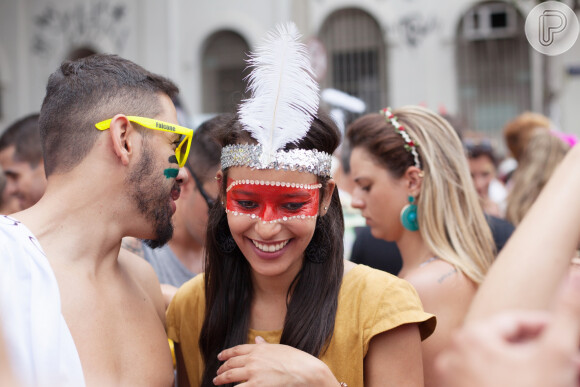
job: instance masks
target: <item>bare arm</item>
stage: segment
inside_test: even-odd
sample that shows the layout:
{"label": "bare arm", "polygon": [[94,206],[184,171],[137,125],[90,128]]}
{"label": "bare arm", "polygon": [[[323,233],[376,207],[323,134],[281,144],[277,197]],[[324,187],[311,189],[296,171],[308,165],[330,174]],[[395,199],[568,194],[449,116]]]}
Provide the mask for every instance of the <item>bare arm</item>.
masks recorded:
{"label": "bare arm", "polygon": [[517,228],[493,265],[475,297],[469,311],[466,321],[476,320],[507,309],[545,309],[554,297],[559,284],[569,269],[571,259],[575,253],[580,239],[580,172],[580,145],[570,150],[526,216]]}
{"label": "bare arm", "polygon": [[364,361],[364,374],[365,386],[423,386],[423,376],[421,352],[421,341],[419,331],[417,324],[406,324],[373,337],[370,343],[368,352]]}

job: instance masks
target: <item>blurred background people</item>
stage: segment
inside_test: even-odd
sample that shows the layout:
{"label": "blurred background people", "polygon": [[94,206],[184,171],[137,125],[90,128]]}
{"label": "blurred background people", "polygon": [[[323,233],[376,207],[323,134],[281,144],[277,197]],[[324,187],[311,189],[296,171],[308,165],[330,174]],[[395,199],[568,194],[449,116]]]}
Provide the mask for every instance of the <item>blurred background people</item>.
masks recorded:
{"label": "blurred background people", "polygon": [[0,215],[6,215],[20,211],[20,206],[18,200],[15,196],[9,194],[6,188],[7,186],[7,179],[5,174],[0,164]]}
{"label": "blurred background people", "polygon": [[535,131],[540,130],[549,131],[552,126],[551,121],[545,116],[541,114],[527,111],[521,114],[506,123],[503,129],[503,134],[506,145],[514,159],[519,162],[521,158],[529,140]]}
{"label": "blurred background people", "polygon": [[466,149],[468,158],[470,171],[475,187],[480,199],[483,209],[485,213],[497,217],[504,217],[506,203],[507,191],[501,182],[496,178],[497,160],[491,141],[487,139],[465,138],[463,142]]}
{"label": "blurred background people", "polygon": [[36,203],[44,194],[46,187],[46,179],[38,124],[39,114],[32,114],[17,121],[8,127],[0,138],[0,164],[4,170],[7,179],[6,188],[6,195],[16,197],[21,210],[27,209]]}
{"label": "blurred background people", "polygon": [[352,148],[351,159],[351,174],[356,183],[352,205],[361,209],[373,236],[397,243],[403,262],[399,276],[409,281],[418,292],[425,311],[437,315],[437,326],[433,335],[422,343],[425,386],[441,386],[434,371],[434,358],[448,343],[451,333],[462,324],[472,298],[494,258],[493,239],[472,182],[462,144],[456,132],[446,120],[429,110],[418,106],[409,106],[394,110],[384,109],[381,114],[368,114],[353,122],[347,130],[347,136]]}
{"label": "blurred background people", "polygon": [[570,148],[570,146],[551,132],[541,130],[535,132],[529,137],[525,148],[522,149],[518,167],[514,173],[512,180],[512,186],[508,197],[507,204],[506,218],[512,223],[517,226],[521,221],[536,199],[556,168],[563,159]]}
{"label": "blurred background people", "polygon": [[178,288],[185,282],[204,270],[204,253],[207,222],[209,209],[215,202],[218,192],[218,187],[215,177],[220,165],[221,148],[213,138],[214,132],[232,118],[230,114],[223,114],[206,121],[195,130],[193,137],[189,156],[185,166],[189,176],[187,183],[182,185],[180,198],[176,203],[176,211],[173,217],[174,231],[172,239],[164,246],[153,249],[143,241],[130,238],[124,238],[123,246],[144,258],[152,265],[158,277],[167,307]]}

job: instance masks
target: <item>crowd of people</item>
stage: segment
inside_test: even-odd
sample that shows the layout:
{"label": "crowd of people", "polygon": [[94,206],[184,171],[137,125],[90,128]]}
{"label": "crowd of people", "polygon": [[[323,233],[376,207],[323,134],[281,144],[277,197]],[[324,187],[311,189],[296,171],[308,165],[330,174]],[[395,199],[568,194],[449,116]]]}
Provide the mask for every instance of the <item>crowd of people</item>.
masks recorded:
{"label": "crowd of people", "polygon": [[[0,385],[24,387],[87,386],[210,386],[214,385],[299,386],[577,386],[580,375],[577,359],[580,332],[580,275],[577,268],[580,242],[580,173],[580,148],[553,128],[549,118],[528,111],[505,124],[505,142],[518,168],[502,175],[496,150],[489,139],[471,135],[424,106],[407,106],[363,114],[347,125],[344,139],[332,118],[319,105],[319,90],[297,28],[291,23],[278,26],[249,58],[249,96],[236,111],[218,115],[194,129],[182,126],[177,84],[117,55],[100,54],[62,63],[49,79],[40,112],[22,118],[3,131],[0,142]],[[332,176],[339,161],[340,179]]]}

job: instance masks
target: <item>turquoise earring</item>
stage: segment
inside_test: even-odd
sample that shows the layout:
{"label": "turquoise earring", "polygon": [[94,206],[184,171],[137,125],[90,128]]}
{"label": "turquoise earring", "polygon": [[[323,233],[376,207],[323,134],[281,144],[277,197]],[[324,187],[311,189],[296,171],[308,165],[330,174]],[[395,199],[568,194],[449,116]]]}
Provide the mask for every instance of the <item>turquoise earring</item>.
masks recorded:
{"label": "turquoise earring", "polygon": [[400,219],[402,224],[407,230],[412,231],[418,231],[419,229],[418,221],[417,216],[417,207],[414,203],[415,198],[412,196],[408,196],[409,204],[405,206],[402,210],[400,215]]}

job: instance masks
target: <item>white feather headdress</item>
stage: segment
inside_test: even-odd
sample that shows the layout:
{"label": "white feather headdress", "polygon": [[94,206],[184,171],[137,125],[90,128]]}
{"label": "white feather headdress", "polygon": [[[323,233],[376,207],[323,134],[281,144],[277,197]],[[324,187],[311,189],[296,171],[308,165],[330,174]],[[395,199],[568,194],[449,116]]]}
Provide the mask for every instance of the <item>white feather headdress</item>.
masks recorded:
{"label": "white feather headdress", "polygon": [[243,101],[239,109],[240,123],[260,145],[232,145],[224,147],[222,151],[222,169],[238,164],[260,169],[284,169],[306,171],[322,175],[330,174],[330,155],[314,150],[302,150],[296,149],[288,152],[280,151],[286,144],[299,141],[306,135],[318,110],[319,100],[319,88],[313,77],[313,71],[305,45],[300,42],[300,34],[294,23],[278,25],[275,31],[269,33],[264,43],[250,57],[248,63],[252,71],[248,78],[251,97]]}

